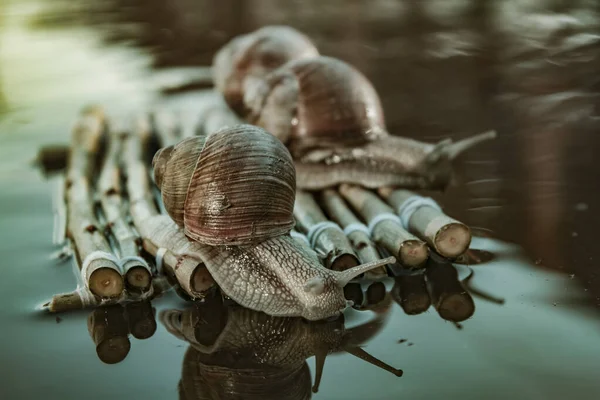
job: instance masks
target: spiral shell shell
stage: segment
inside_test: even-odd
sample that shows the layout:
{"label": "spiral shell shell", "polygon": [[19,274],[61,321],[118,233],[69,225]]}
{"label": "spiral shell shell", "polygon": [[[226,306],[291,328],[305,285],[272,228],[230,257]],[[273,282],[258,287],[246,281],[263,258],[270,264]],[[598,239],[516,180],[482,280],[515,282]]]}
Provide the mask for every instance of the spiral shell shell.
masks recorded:
{"label": "spiral shell shell", "polygon": [[290,153],[280,141],[262,129],[251,125],[239,125],[221,130],[204,137],[199,136],[186,139],[174,146],[172,150],[163,150],[156,154],[154,160],[155,181],[160,184],[162,198],[168,213],[175,222],[182,227],[189,238],[210,245],[238,245],[254,243],[289,232],[294,224],[293,209],[295,194],[295,170]]}
{"label": "spiral shell shell", "polygon": [[214,79],[216,88],[223,94],[226,101],[233,110],[239,113],[244,113],[243,97],[245,80],[249,77],[261,78],[271,71],[292,60],[318,56],[318,51],[307,36],[292,28],[285,26],[267,26],[248,34],[237,37],[224,46],[215,56],[213,61]]}
{"label": "spiral shell shell", "polygon": [[294,140],[309,148],[313,145],[318,147],[362,145],[387,134],[385,124],[384,115],[379,97],[372,84],[362,73],[343,61],[328,57],[318,57],[292,62],[286,67],[296,76],[299,88],[299,93],[296,118],[298,122],[293,133]]}

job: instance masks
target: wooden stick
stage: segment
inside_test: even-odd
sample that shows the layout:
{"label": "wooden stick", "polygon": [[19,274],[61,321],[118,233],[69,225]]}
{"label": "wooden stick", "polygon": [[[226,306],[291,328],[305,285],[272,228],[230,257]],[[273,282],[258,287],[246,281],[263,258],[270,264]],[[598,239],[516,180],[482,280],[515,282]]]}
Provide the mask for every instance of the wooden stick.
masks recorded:
{"label": "wooden stick", "polygon": [[[471,240],[471,233],[468,226],[448,216],[438,209],[429,205],[424,204],[417,207],[408,219],[408,229],[424,240],[436,250],[442,256],[448,258],[456,258],[465,252],[469,247]],[[401,189],[396,190],[386,187],[378,190],[379,194],[391,205],[396,209],[399,214],[408,209],[409,205],[407,202],[419,198],[415,193],[410,191]]]}
{"label": "wooden stick", "polygon": [[[84,309],[101,305],[97,298],[84,288],[81,288],[72,292],[55,295],[52,298],[49,302],[45,303],[43,307],[50,313],[60,313],[68,311]],[[152,286],[153,286],[151,299],[159,296],[170,289],[171,285],[165,282],[165,277],[155,277],[152,281]],[[117,300],[108,299],[103,301],[103,304],[116,304]]]}
{"label": "wooden stick", "polygon": [[160,256],[166,274],[175,277],[182,289],[192,298],[201,298],[205,296],[208,290],[216,286],[204,264],[196,257],[190,255],[198,253],[197,246],[202,246],[201,244],[188,240],[183,231],[168,216],[159,214],[151,192],[151,186],[148,169],[143,161],[144,157],[144,149],[150,135],[148,134],[149,124],[147,118],[142,117],[137,121],[136,133],[127,140],[127,152],[128,156],[126,164],[127,185],[130,201],[130,211],[135,227],[143,239],[144,249],[155,257]]}
{"label": "wooden stick", "polygon": [[115,364],[120,362],[125,359],[130,349],[130,342],[128,336],[128,328],[124,312],[124,308],[120,305],[113,305],[97,308],[88,316],[88,331],[96,347],[96,353],[100,360],[107,364]]}
{"label": "wooden stick", "polygon": [[472,316],[475,310],[475,305],[471,296],[459,280],[457,271],[451,264],[431,259],[425,272],[430,294],[433,304],[441,318],[449,321],[458,322],[464,321]]}
{"label": "wooden stick", "polygon": [[[405,230],[397,220],[394,220],[393,210],[373,193],[361,187],[353,185],[344,184],[339,187],[340,193],[348,202],[369,224],[373,240],[379,245],[387,249],[391,254],[395,256],[402,265],[411,269],[419,268],[423,267],[429,255],[429,252],[426,244]],[[383,216],[388,216],[391,218],[384,218],[377,220]]]}
{"label": "wooden stick", "polygon": [[[332,189],[328,189],[321,192],[321,201],[325,211],[333,221],[337,223],[342,227],[361,263],[367,263],[382,258],[371,240],[366,227],[353,213],[338,193]],[[370,279],[378,279],[387,276],[386,268],[382,267],[368,272],[364,275]],[[360,229],[353,229],[356,227]]]}
{"label": "wooden stick", "polygon": [[427,287],[424,274],[415,274],[413,275],[401,275],[396,277],[394,286],[391,291],[392,297],[400,306],[407,315],[415,315],[423,313],[428,310],[431,305],[431,299]]}
{"label": "wooden stick", "polygon": [[97,184],[103,212],[106,219],[108,229],[112,234],[118,246],[120,256],[127,289],[137,293],[143,293],[151,290],[152,273],[150,268],[144,259],[140,257],[138,243],[139,238],[133,231],[131,227],[126,221],[125,205],[122,199],[121,172],[120,164],[123,145],[124,132],[118,130],[118,128],[112,128],[109,149]]}
{"label": "wooden stick", "polygon": [[325,259],[325,266],[331,269],[341,271],[359,265],[359,261],[353,251],[350,243],[339,226],[328,220],[319,207],[310,193],[302,191],[297,191],[294,209],[294,214],[298,228],[307,234],[311,247],[326,254]]}
{"label": "wooden stick", "polygon": [[67,189],[68,222],[67,231],[75,246],[84,283],[91,292],[102,298],[114,298],[122,296],[124,285],[120,270],[119,262],[112,253],[110,246],[99,227],[93,206],[94,202],[91,193],[90,182],[95,170],[95,155],[99,152],[104,128],[104,117],[100,111],[94,109],[83,111],[73,130],[73,147],[69,161],[68,178],[66,183]]}

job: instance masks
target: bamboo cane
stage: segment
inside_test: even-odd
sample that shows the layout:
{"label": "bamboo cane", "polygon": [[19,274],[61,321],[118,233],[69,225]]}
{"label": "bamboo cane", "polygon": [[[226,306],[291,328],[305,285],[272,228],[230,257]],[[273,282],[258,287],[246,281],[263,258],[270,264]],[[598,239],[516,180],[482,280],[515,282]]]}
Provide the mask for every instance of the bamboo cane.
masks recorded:
{"label": "bamboo cane", "polygon": [[468,226],[446,215],[431,200],[426,199],[427,203],[417,203],[418,200],[423,198],[410,191],[401,189],[395,190],[386,187],[378,190],[379,194],[391,205],[395,208],[401,217],[405,219],[406,228],[425,241],[444,257],[449,258],[454,258],[459,256],[467,250],[471,241],[471,233]]}
{"label": "bamboo cane", "polygon": [[120,270],[120,265],[101,230],[95,215],[90,181],[95,172],[96,167],[95,163],[96,155],[101,151],[104,129],[104,117],[100,109],[85,109],[82,113],[73,130],[72,139],[72,150],[70,154],[66,186],[67,191],[66,196],[68,212],[68,217],[67,231],[75,246],[84,283],[92,293],[102,298],[114,298],[122,296],[124,285]]}
{"label": "bamboo cane", "polygon": [[426,244],[405,230],[392,212],[391,208],[388,206],[372,192],[358,186],[343,184],[339,189],[341,194],[348,202],[369,224],[372,238],[376,243],[385,248],[398,259],[401,264],[406,267],[412,269],[423,267],[429,252]]}
{"label": "bamboo cane", "polygon": [[[328,189],[321,192],[321,198],[324,209],[331,218],[342,227],[350,242],[354,251],[358,256],[362,263],[367,263],[381,258],[379,253],[370,238],[368,228],[362,224],[360,220],[356,217],[336,191],[332,189]],[[368,272],[364,275],[370,279],[378,279],[387,276],[386,268],[382,267]]]}
{"label": "bamboo cane", "polygon": [[322,251],[325,255],[325,264],[328,268],[341,271],[359,265],[359,261],[354,252],[350,243],[339,226],[328,220],[319,207],[310,193],[302,191],[297,191],[294,209],[294,215],[299,229],[307,233],[308,238],[311,245],[317,252]]}
{"label": "bamboo cane", "polygon": [[143,240],[144,249],[155,257],[160,258],[166,274],[175,277],[182,289],[192,298],[203,298],[209,289],[216,286],[208,271],[200,259],[192,254],[197,254],[196,247],[202,245],[187,239],[184,233],[168,216],[159,214],[154,198],[152,194],[148,168],[144,162],[144,151],[150,138],[149,129],[149,122],[147,117],[142,116],[137,121],[134,134],[127,139],[127,151],[128,157],[125,163],[127,179],[127,187],[130,200],[130,212],[135,226]]}
{"label": "bamboo cane", "polygon": [[126,221],[125,205],[121,195],[122,191],[120,162],[123,146],[123,132],[113,127],[111,134],[109,148],[97,185],[102,207],[107,224],[108,229],[117,243],[123,271],[125,275],[125,284],[128,290],[137,293],[144,293],[151,290],[152,272],[146,261],[139,255],[138,237]]}

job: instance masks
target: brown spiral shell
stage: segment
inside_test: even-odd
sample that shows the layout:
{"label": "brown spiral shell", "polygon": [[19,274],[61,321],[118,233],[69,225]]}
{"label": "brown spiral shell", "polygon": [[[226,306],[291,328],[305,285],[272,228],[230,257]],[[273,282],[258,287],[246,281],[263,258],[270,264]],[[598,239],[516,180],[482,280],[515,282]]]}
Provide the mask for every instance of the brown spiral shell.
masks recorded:
{"label": "brown spiral shell", "polygon": [[360,72],[345,62],[329,57],[318,57],[309,59],[298,60],[285,67],[296,76],[299,87],[299,93],[297,107],[297,124],[292,135],[294,141],[300,143],[302,147],[352,146],[365,144],[379,137],[387,135],[383,111],[379,97],[370,81]]}
{"label": "brown spiral shell", "polygon": [[295,194],[295,170],[290,153],[280,141],[262,129],[251,125],[239,125],[217,131],[205,137],[198,136],[186,139],[174,146],[165,167],[161,165],[165,156],[160,152],[154,157],[155,180],[160,183],[162,198],[168,213],[178,225],[183,227],[188,237],[202,243],[212,245],[238,245],[254,243],[289,232],[294,224],[293,209]]}
{"label": "brown spiral shell", "polygon": [[179,226],[184,227],[184,209],[188,188],[200,153],[204,146],[206,140],[206,136],[194,136],[181,141],[174,146],[171,146],[158,150],[153,159],[154,177],[156,183],[161,192],[162,200],[169,215]]}
{"label": "brown spiral shell", "polygon": [[236,37],[224,46],[215,56],[213,60],[213,66],[215,86],[223,95],[229,106],[239,114],[245,113],[243,101],[245,80],[249,77],[262,78],[271,71],[292,60],[318,56],[318,51],[306,35],[290,27],[273,25],[264,27],[250,33]]}

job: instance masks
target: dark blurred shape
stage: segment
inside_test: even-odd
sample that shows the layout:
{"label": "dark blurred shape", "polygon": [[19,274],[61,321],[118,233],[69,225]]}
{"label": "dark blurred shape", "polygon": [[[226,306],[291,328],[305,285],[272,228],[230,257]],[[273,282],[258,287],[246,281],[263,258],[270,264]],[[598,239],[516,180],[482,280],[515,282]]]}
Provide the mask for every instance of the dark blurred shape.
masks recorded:
{"label": "dark blurred shape", "polygon": [[133,302],[125,305],[125,311],[127,316],[128,328],[130,333],[137,339],[141,340],[149,338],[153,336],[157,328],[157,324],[155,316],[156,311],[147,299],[146,301]]}
{"label": "dark blurred shape", "polygon": [[397,276],[391,292],[392,297],[401,307],[407,315],[415,315],[420,314],[428,310],[431,304],[430,296],[427,287],[424,274],[415,274],[413,275]]}
{"label": "dark blurred shape", "polygon": [[454,322],[461,322],[466,320],[474,314],[475,310],[475,305],[471,296],[459,280],[457,270],[449,263],[435,260],[432,256],[428,263],[425,273],[432,303],[436,309],[441,318]]}
{"label": "dark blurred shape", "polygon": [[68,145],[60,145],[48,145],[40,148],[36,157],[32,162],[33,165],[41,169],[42,173],[46,176],[55,173],[63,172],[66,168],[70,151]]}
{"label": "dark blurred shape", "polygon": [[364,294],[360,283],[356,282],[351,282],[344,287],[344,294],[346,299],[353,302],[353,308],[357,309],[361,309],[363,306],[364,298]]}
{"label": "dark blurred shape", "polygon": [[366,292],[366,302],[368,306],[376,305],[382,302],[385,298],[387,291],[384,283],[380,281],[379,282],[375,282],[369,285]]}
{"label": "dark blurred shape", "polygon": [[[300,318],[283,318],[270,316],[234,305],[226,305],[216,296],[185,310],[168,310],[160,313],[161,321],[170,333],[191,344],[183,361],[182,378],[179,384],[180,399],[309,399],[318,388],[326,355],[335,352],[347,352],[401,377],[402,371],[395,369],[366,353],[360,346],[375,336],[383,328],[386,313],[376,313],[372,320],[351,329],[345,329],[343,317],[330,321],[311,322]],[[316,373],[315,382],[311,392],[311,378],[306,359],[312,356],[316,357]]]}
{"label": "dark blurred shape", "polygon": [[125,309],[120,305],[113,305],[96,308],[88,317],[88,331],[96,347],[96,352],[100,360],[107,364],[115,364],[124,360],[130,351],[130,342],[128,336],[128,326],[125,314]]}

